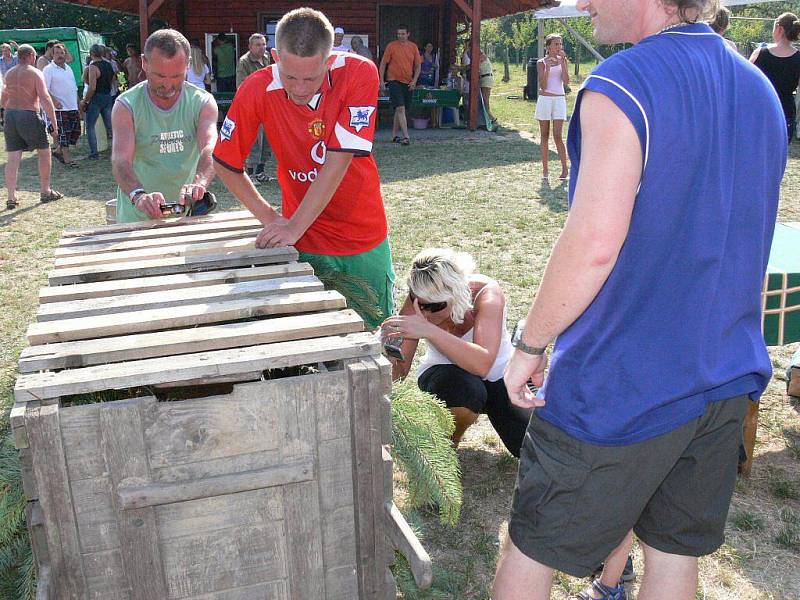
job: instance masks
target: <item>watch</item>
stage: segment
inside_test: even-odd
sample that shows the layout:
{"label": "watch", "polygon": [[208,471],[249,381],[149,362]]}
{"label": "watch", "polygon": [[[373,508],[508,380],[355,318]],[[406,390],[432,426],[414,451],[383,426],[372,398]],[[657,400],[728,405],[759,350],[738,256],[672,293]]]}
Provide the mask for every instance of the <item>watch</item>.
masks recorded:
{"label": "watch", "polygon": [[131,201],[131,203],[135,205],[135,199],[141,194],[145,194],[146,192],[147,191],[142,188],[136,188],[129,193],[129,197]]}
{"label": "watch", "polygon": [[513,332],[511,342],[512,346],[525,353],[536,356],[540,356],[545,353],[547,346],[539,348],[531,346],[523,342],[522,338],[522,334],[524,330],[525,324],[524,320],[518,323]]}

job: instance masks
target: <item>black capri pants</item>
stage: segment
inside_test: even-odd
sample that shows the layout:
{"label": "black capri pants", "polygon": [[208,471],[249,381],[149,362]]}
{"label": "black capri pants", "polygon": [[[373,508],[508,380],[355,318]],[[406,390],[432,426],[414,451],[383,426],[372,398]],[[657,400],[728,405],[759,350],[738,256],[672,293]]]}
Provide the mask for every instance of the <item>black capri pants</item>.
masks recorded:
{"label": "black capri pants", "polygon": [[519,408],[511,404],[503,379],[492,382],[484,380],[453,364],[434,365],[426,370],[418,380],[420,389],[435,396],[444,402],[449,409],[463,407],[479,414],[486,414],[508,451],[518,458],[532,410]]}

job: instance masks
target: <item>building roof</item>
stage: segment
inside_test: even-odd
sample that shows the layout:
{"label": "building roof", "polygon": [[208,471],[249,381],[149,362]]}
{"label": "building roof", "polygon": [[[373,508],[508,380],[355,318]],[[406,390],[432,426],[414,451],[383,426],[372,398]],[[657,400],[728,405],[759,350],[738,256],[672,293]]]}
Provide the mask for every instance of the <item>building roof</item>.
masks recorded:
{"label": "building roof", "polygon": [[[556,0],[482,0],[482,18],[485,19],[508,15],[535,9],[556,6],[560,3]],[[101,8],[133,14],[138,14],[139,8],[139,0],[63,0],[71,3]],[[166,9],[174,0],[165,0],[157,14]],[[470,0],[465,0],[466,5],[471,5]],[[455,4],[455,0],[444,0]],[[324,0],[319,3],[324,5]],[[153,2],[149,0],[148,5]]]}

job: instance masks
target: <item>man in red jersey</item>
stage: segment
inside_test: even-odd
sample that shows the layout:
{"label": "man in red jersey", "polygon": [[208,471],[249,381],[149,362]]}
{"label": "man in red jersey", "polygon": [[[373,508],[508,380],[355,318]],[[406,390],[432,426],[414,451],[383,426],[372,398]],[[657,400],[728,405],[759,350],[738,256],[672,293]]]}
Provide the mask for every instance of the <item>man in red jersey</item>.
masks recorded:
{"label": "man in red jersey", "polygon": [[[374,63],[356,54],[332,54],[333,28],[323,13],[303,7],[287,13],[277,25],[274,64],[251,75],[238,90],[222,127],[214,154],[217,174],[231,192],[265,225],[256,242],[259,247],[296,246],[302,260],[310,262],[318,274],[341,273],[342,288],[359,287],[368,304],[359,311],[370,327],[376,327],[393,312],[393,271],[377,166],[371,154],[376,117],[378,74]],[[282,192],[282,216],[272,209],[243,171],[244,162],[261,125],[278,160],[278,179]]]}

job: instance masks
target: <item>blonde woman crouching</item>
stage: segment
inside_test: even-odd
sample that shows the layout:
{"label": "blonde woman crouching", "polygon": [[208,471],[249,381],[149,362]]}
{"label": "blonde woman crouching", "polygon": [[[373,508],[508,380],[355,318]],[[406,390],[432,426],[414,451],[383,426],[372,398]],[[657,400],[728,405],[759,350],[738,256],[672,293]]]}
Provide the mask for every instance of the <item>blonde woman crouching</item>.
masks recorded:
{"label": "blonde woman crouching", "polygon": [[531,411],[516,408],[510,403],[503,379],[503,372],[512,352],[511,340],[506,324],[506,301],[502,290],[497,282],[488,277],[474,272],[474,260],[467,254],[445,249],[427,249],[419,253],[413,260],[407,282],[409,293],[398,315],[385,320],[381,327],[385,336],[402,336],[402,360],[393,359],[393,380],[401,379],[408,375],[420,339],[426,340],[429,346],[418,368],[418,384],[421,389],[435,395],[445,403],[453,415],[456,425],[452,441],[457,446],[467,428],[475,422],[480,414],[485,413],[508,450],[518,457]]}

